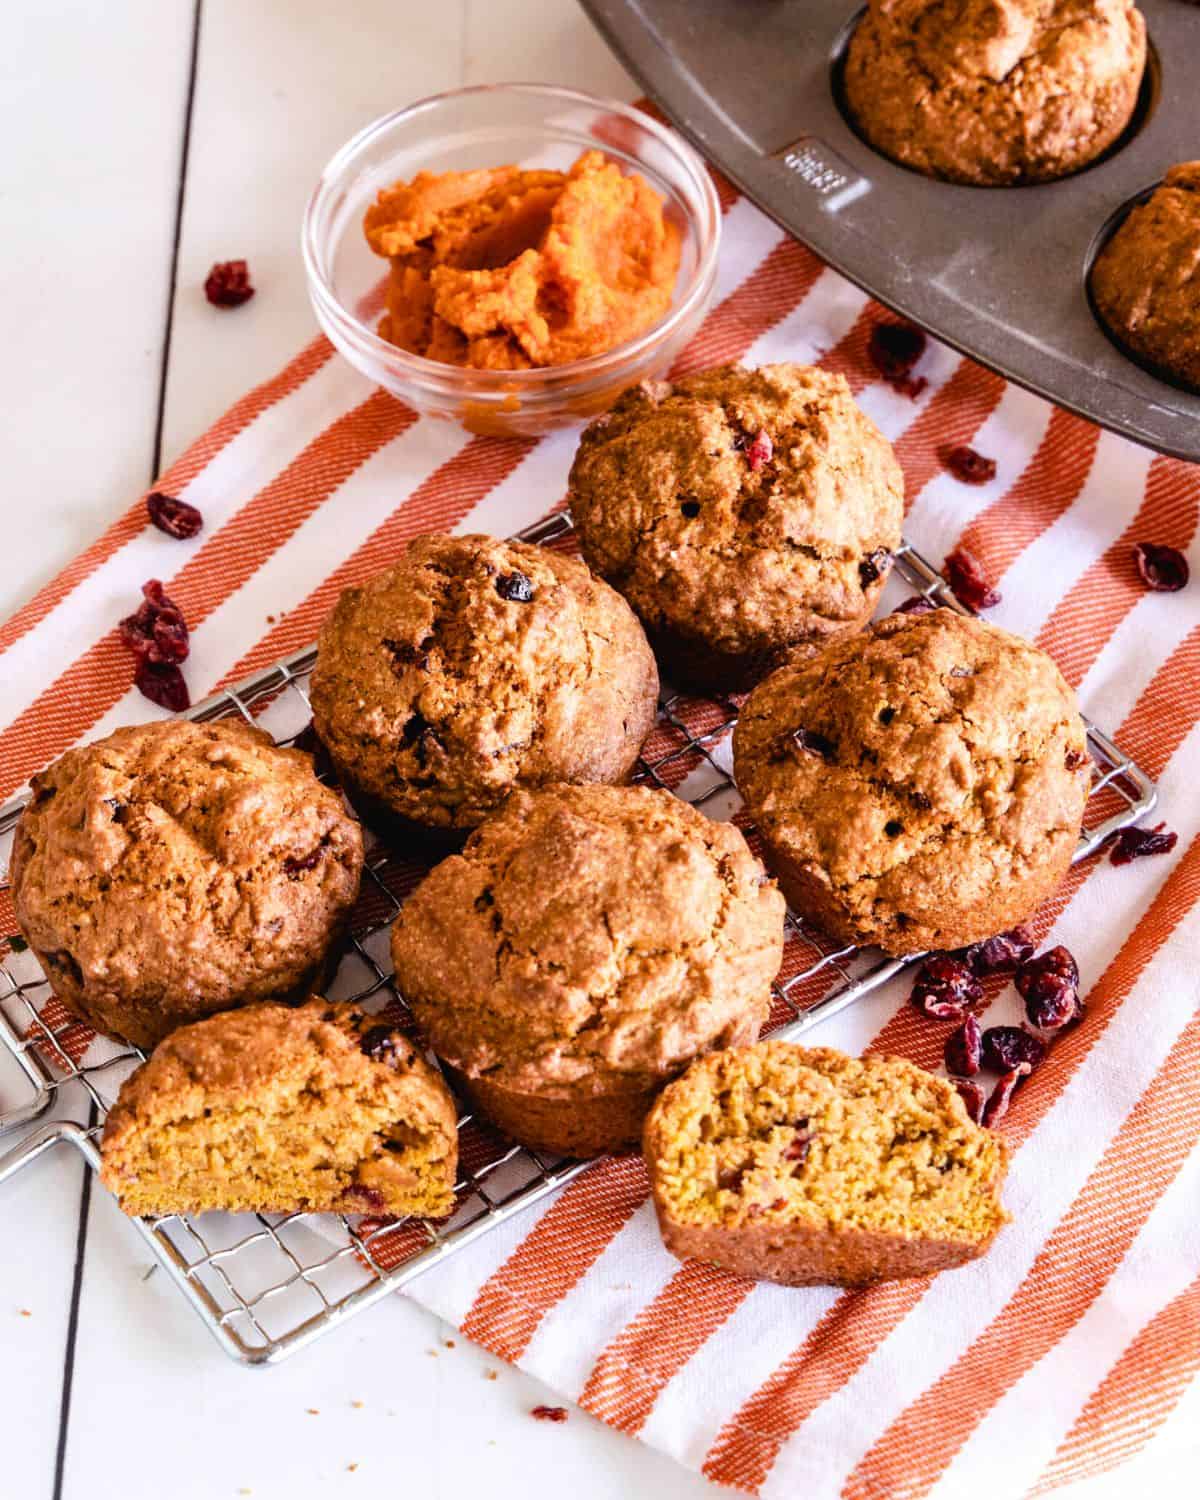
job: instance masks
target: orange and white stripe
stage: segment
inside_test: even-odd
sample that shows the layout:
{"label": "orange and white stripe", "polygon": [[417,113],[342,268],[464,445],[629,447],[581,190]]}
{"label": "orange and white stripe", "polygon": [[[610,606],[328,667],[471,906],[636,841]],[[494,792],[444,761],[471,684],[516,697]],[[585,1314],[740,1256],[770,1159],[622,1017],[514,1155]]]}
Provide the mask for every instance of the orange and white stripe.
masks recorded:
{"label": "orange and white stripe", "polygon": [[[864,407],[893,441],[905,473],[910,538],[934,559],[959,542],[978,555],[1005,595],[993,617],[1039,641],[1057,657],[1090,712],[1162,783],[1163,815],[1181,834],[1173,855],[1116,870],[1101,861],[1075,870],[1039,917],[1039,929],[1076,952],[1089,994],[1089,1014],[1018,1095],[1005,1129],[1016,1148],[1008,1195],[1016,1219],[985,1260],[936,1280],[850,1293],[757,1286],[668,1256],[659,1243],[638,1159],[602,1162],[563,1191],[411,1284],[411,1294],[501,1356],[521,1363],[599,1416],[724,1483],[773,1496],[875,1497],[1039,1494],[1123,1462],[1147,1444],[1183,1440],[1200,1367],[1200,1234],[1193,1222],[1200,1167],[1200,1024],[1195,1017],[1200,885],[1200,590],[1148,596],[1131,565],[1135,540],[1198,548],[1200,474],[1087,426],[933,342],[920,369],[930,383],[914,402],[879,381],[866,353],[871,326],[885,313],[725,187],[725,247],[713,309],[678,372],[729,360],[814,359],[846,375]],[[195,698],[310,642],[339,589],[387,564],[419,530],[475,528],[505,535],[560,504],[575,439],[560,433],[536,443],[482,439],[421,417],[365,384],[318,338],[276,377],[248,395],[171,467],[158,485],[200,505],[207,524],[195,541],[180,545],[145,526],[142,498],[0,630],[0,792],[7,794],[67,745],[155,711],[131,690],[132,665],[113,632],[146,577],[161,576],[195,629],[187,674]],[[943,1035],[911,1011],[901,982],[830,1022],[821,1040],[853,1050],[894,1049],[936,1066]],[[995,480],[968,488],[944,472],[942,451],[963,442],[998,460]],[[1015,1019],[1012,990],[995,989],[988,1018]]]}

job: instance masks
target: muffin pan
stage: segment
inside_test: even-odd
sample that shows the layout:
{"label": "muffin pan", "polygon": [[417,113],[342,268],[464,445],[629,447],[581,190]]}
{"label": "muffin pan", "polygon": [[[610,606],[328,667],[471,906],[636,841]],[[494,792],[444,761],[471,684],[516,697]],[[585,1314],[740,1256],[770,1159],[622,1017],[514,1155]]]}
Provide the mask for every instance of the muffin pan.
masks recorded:
{"label": "muffin pan", "polygon": [[842,274],[943,341],[1015,382],[1094,422],[1168,454],[1200,462],[1200,396],[1170,384],[1133,361],[1106,335],[1092,311],[1086,278],[1096,251],[1123,212],[1158,182],[1170,165],[1198,155],[1194,58],[1200,55],[1200,7],[1177,0],[1141,0],[1152,52],[1135,116],[1121,140],[1093,165],[1057,182],[1010,188],[965,187],[929,179],[881,156],[856,133],[840,101],[840,61],[860,14],[849,0],[618,0],[580,0],[616,54],[684,134],[756,204]]}

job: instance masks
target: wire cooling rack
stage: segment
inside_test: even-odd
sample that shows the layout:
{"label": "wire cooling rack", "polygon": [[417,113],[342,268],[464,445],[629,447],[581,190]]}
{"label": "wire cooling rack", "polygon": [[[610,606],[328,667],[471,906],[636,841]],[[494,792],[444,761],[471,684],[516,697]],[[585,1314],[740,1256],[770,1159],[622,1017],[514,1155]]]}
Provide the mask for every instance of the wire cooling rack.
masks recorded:
{"label": "wire cooling rack", "polygon": [[[242,1365],[275,1364],[586,1170],[589,1164],[559,1160],[511,1143],[465,1110],[460,1117],[461,1173],[453,1216],[440,1222],[303,1214],[170,1216],[130,1221],[223,1349]],[[99,1166],[98,1138],[121,1083],[143,1057],[139,1050],[98,1037],[71,1016],[54,996],[40,967],[19,942],[0,965],[0,1134],[32,1123],[53,1109],[57,1120],[27,1133],[21,1144],[0,1157],[0,1183],[60,1143],[75,1147],[92,1170]],[[728,743],[738,706],[729,699],[704,700],[668,691],[638,765],[637,780],[670,790],[718,818],[736,817],[753,843],[756,833],[744,820],[731,774]],[[888,959],[873,951],[836,946],[788,913],[784,962],[774,988],[770,1028],[777,1037],[796,1038],[882,985],[913,959]],[[388,928],[423,869],[377,842],[368,849],[361,900],[329,995],[375,1010],[404,1006],[391,974]],[[197,705],[188,716],[199,721],[237,716],[268,729],[279,744],[312,744],[306,684],[317,653],[310,647]],[[1110,834],[1148,812],[1157,798],[1152,782],[1105,734],[1088,726],[1095,775],[1077,859],[1091,854]],[[953,609],[961,608],[935,570],[906,544],[897,554],[884,607],[917,592]],[[521,539],[567,550],[575,540],[569,515],[562,511],[519,534]],[[5,871],[23,796],[0,810],[0,855]]]}

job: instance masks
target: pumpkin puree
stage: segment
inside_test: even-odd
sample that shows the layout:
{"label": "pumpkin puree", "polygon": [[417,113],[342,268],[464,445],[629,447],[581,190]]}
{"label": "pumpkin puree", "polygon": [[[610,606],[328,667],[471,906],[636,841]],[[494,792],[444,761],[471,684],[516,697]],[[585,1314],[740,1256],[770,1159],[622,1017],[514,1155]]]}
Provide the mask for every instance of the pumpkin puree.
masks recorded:
{"label": "pumpkin puree", "polygon": [[663,201],[638,174],[626,176],[599,152],[589,150],[566,173],[505,167],[438,174],[424,172],[381,191],[364,218],[364,232],[373,251],[391,260],[385,311],[377,328],[380,336],[401,348],[443,363],[487,369],[518,369],[559,365],[603,352],[640,334],[667,313],[680,261],[680,230],[663,216]]}

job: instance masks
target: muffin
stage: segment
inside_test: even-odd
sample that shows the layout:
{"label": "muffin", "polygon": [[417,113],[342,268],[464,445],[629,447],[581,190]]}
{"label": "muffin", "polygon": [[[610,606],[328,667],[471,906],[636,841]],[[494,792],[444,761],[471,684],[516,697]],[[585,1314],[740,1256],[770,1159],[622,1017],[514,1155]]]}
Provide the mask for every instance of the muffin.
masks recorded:
{"label": "muffin", "polygon": [[846,56],[844,83],[846,102],[863,136],[884,155],[927,175],[959,183],[997,187],[1060,178],[1097,160],[1123,133],[1135,110],[1146,59],[1146,26],[1132,0],[870,0],[865,15],[852,36]]}
{"label": "muffin", "polygon": [[308,754],[276,748],[268,735],[237,720],[202,723],[171,720],[124,728],[88,746],[71,750],[32,780],[32,797],[17,823],[11,866],[12,898],[19,927],[66,1007],[97,1029],[149,1049],[176,1027],[228,1008],[264,999],[305,997],[320,979],[358,894],[363,855],[361,831],[335,792],[317,782]]}
{"label": "muffin", "polygon": [[768,1011],[770,986],[782,958],[784,902],[734,826],[714,822],[665,791],[592,785],[517,792],[457,853],[437,865],[404,906],[393,929],[392,952],[399,986],[434,1049],[455,1071],[466,1093],[502,1131],[524,1144],[564,1155],[587,1156],[635,1145],[656,1090],[702,1051],[755,1039]]}
{"label": "muffin", "polygon": [[1126,350],[1161,374],[1195,390],[1200,390],[1200,284],[1195,273],[1200,260],[1200,165],[1199,161],[1174,165],[1147,201],[1134,207],[1099,254],[1091,272],[1090,284],[1096,312]]}
{"label": "muffin", "polygon": [[397,566],[343,593],[321,633],[311,690],[314,724],[348,793],[369,820],[401,833],[418,829],[458,842],[516,788],[568,781],[618,783],[627,780],[655,717],[658,685],[654,660],[641,628],[624,601],[575,559],[540,548],[486,536],[418,536]]}
{"label": "muffin", "polygon": [[349,1005],[332,1005],[318,997],[298,1008],[266,1003],[208,1018],[174,1031],[122,1085],[101,1140],[101,1179],[128,1215],[186,1214],[214,1210],[271,1212],[344,1211],[439,1217],[451,1212],[457,1160],[457,1110],[445,1083],[400,1032]]}
{"label": "muffin", "polygon": [[840,941],[876,944],[892,954],[957,948],[1020,924],[1058,884],[1074,855],[1090,784],[1090,760],[1074,694],[1051,659],[1038,649],[984,621],[943,608],[925,614],[895,613],[859,636],[835,642],[814,661],[787,666],[760,685],[748,700],[733,733],[736,782],[765,841],[769,859],[794,910]]}
{"label": "muffin", "polygon": [[1003,1139],[972,1123],[954,1085],[899,1057],[871,1056],[858,1060],[832,1050],[771,1041],[702,1058],[662,1092],[646,1123],[644,1151],[662,1238],[672,1254],[707,1261],[744,1276],[787,1284],[859,1286],[942,1271],[980,1257],[1008,1218],[998,1199],[1008,1157]]}
{"label": "muffin", "polygon": [[805,652],[863,624],[873,610],[900,540],[904,482],[890,445],[853,401],[845,378],[810,367],[782,364],[751,370],[726,365],[673,383],[647,382],[629,391],[584,431],[570,475],[569,502],[585,560],[628,599],[646,628],[664,671],[675,683],[704,693],[745,691],[792,652]]}

